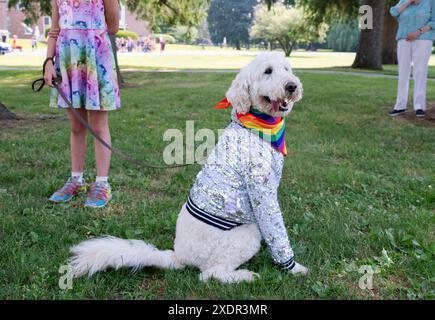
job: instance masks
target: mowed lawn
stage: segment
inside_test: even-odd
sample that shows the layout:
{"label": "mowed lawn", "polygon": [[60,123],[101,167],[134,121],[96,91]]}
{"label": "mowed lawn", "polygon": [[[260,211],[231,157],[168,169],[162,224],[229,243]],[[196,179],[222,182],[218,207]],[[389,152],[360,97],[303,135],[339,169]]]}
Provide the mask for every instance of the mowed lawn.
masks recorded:
{"label": "mowed lawn", "polygon": [[[435,298],[434,292],[435,126],[427,124],[415,124],[399,118],[391,119],[386,114],[394,101],[396,81],[392,79],[358,77],[347,75],[321,75],[301,73],[305,97],[294,109],[287,122],[287,143],[289,151],[280,188],[279,199],[290,238],[298,261],[309,267],[311,272],[307,277],[294,277],[275,269],[266,247],[244,266],[260,274],[261,278],[252,283],[225,285],[212,281],[206,284],[199,281],[199,271],[192,268],[176,271],[149,268],[133,273],[129,270],[110,271],[74,281],[72,291],[59,289],[59,268],[67,262],[70,247],[85,239],[108,234],[125,238],[145,239],[161,249],[172,249],[178,211],[186,198],[200,166],[168,170],[149,170],[133,167],[117,158],[113,158],[111,180],[115,196],[109,207],[101,210],[83,209],[83,196],[67,205],[52,205],[46,198],[67,179],[69,172],[68,123],[63,113],[47,108],[48,90],[36,95],[30,92],[29,81],[40,76],[38,72],[0,71],[0,101],[26,119],[13,124],[0,122],[0,299],[337,299]],[[122,91],[123,110],[111,113],[111,126],[114,144],[139,159],[161,164],[163,151],[168,142],[163,141],[163,133],[170,128],[185,129],[187,120],[194,120],[196,129],[211,128],[216,131],[228,124],[230,111],[211,109],[224,95],[234,74],[187,74],[125,73],[127,82],[133,85]],[[373,276],[373,290],[361,290],[358,285],[362,265],[381,271]],[[93,180],[95,174],[92,148],[88,149],[86,177]],[[428,89],[428,101],[435,101],[435,87],[431,82]]]}

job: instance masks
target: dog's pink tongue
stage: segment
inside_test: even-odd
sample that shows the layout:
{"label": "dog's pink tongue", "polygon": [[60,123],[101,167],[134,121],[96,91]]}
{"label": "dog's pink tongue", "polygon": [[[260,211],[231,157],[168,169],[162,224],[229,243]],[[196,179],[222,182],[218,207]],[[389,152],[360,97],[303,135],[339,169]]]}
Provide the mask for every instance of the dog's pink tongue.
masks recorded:
{"label": "dog's pink tongue", "polygon": [[272,104],[272,108],[274,112],[278,111],[280,104],[280,102],[275,100],[274,100],[270,103]]}

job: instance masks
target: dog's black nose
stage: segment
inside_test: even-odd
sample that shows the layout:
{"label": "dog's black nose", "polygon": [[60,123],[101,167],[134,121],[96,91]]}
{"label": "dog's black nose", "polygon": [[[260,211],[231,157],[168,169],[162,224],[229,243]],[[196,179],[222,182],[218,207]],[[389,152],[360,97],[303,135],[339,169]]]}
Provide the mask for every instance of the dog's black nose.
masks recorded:
{"label": "dog's black nose", "polygon": [[285,89],[288,93],[292,94],[296,91],[297,87],[296,83],[290,82],[286,84]]}

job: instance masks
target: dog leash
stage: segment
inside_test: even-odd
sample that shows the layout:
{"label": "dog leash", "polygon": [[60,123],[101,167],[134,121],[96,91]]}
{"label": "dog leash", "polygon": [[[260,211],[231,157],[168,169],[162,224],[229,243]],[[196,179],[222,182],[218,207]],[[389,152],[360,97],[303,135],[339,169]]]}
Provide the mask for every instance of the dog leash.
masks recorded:
{"label": "dog leash", "polygon": [[[112,152],[112,153],[126,161],[137,166],[152,169],[170,169],[186,167],[193,165],[189,164],[166,166],[162,166],[151,164],[147,162],[140,160],[134,159],[129,156],[124,152],[111,146],[99,136],[95,132],[89,124],[80,114],[73,106],[71,102],[66,96],[59,86],[62,81],[62,77],[58,76],[51,81],[53,86],[75,116],[79,121],[89,132],[93,137],[97,140],[106,148]],[[32,84],[32,90],[35,92],[40,92],[45,85],[46,84],[44,78],[35,80]],[[43,77],[45,73],[46,64],[50,61],[55,65],[55,59],[50,57],[44,61],[43,66]],[[197,165],[197,162],[193,163]]]}

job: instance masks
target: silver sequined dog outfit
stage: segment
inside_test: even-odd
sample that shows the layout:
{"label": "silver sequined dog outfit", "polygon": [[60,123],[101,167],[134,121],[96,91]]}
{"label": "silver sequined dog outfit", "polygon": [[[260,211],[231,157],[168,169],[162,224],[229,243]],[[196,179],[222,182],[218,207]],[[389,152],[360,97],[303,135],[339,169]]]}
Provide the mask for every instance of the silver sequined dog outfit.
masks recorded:
{"label": "silver sequined dog outfit", "polygon": [[291,269],[294,265],[293,258],[294,254],[290,244],[280,208],[277,195],[285,157],[266,141],[244,127],[237,118],[233,109],[231,124],[225,130],[202,169],[199,173],[191,190],[186,207],[191,214],[202,221],[223,230],[228,230],[243,224],[256,224],[273,257],[275,262],[285,269]]}

